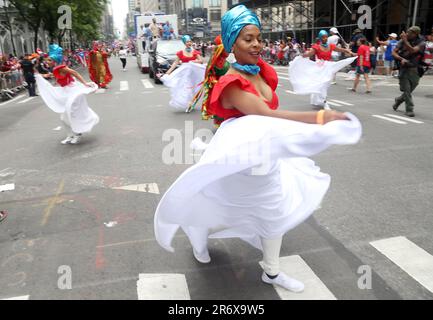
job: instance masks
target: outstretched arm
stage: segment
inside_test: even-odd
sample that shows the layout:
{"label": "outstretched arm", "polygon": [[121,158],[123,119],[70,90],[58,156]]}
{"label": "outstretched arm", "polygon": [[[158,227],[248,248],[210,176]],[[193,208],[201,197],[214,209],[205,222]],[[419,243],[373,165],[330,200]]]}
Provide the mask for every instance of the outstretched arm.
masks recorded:
{"label": "outstretched arm", "polygon": [[204,60],[203,62],[203,59],[201,55],[197,55],[196,60],[194,62],[198,63],[203,64]]}
{"label": "outstretched arm", "polygon": [[336,47],[335,46],[334,51],[338,52],[342,52],[346,54],[346,55],[353,56],[357,56],[357,54],[352,52],[351,50],[343,48]]}
{"label": "outstretched arm", "polygon": [[316,54],[316,50],[313,48],[312,48],[301,55],[303,56],[301,57],[308,58],[309,58],[315,55]]}
{"label": "outstretched arm", "polygon": [[178,65],[181,63],[179,57],[176,57],[176,59],[173,63],[170,68],[166,73],[168,75],[170,75],[177,66]]}
{"label": "outstretched arm", "polygon": [[82,83],[86,86],[91,87],[92,87],[92,85],[84,80],[84,78],[76,71],[67,67],[63,68],[63,69],[65,72],[70,74],[76,78]]}
{"label": "outstretched arm", "polygon": [[[252,93],[244,91],[238,86],[235,83],[225,88],[224,93],[221,97],[221,101],[224,108],[235,108],[246,115],[259,115],[296,121],[313,124],[317,123],[318,112],[295,112],[284,110],[271,110],[265,102],[257,96]],[[348,118],[342,113],[334,111],[324,111],[323,118],[323,124],[334,120],[348,120]]]}

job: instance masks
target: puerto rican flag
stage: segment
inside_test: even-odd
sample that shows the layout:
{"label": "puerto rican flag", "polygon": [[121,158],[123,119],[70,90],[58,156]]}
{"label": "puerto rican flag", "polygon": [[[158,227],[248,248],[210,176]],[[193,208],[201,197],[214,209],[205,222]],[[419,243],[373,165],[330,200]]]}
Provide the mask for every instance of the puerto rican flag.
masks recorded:
{"label": "puerto rican flag", "polygon": [[87,67],[86,58],[85,60],[85,55],[84,51],[80,51],[82,52],[78,52],[76,55],[76,56],[80,62],[84,67]]}

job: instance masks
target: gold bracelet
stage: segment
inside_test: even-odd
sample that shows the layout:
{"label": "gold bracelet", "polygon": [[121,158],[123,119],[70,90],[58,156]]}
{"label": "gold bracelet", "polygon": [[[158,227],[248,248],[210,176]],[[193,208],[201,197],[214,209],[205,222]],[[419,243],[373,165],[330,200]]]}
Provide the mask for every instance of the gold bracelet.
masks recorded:
{"label": "gold bracelet", "polygon": [[318,112],[316,116],[316,123],[322,125],[324,124],[324,118],[325,110],[322,110],[318,111]]}

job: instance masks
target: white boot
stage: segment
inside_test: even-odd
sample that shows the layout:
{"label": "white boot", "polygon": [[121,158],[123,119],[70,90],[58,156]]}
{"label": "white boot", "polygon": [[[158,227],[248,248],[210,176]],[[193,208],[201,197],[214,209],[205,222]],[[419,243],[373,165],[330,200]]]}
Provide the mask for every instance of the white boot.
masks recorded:
{"label": "white boot", "polygon": [[82,135],[80,134],[74,134],[74,135],[71,141],[70,140],[70,144],[74,144],[73,145],[80,143]]}
{"label": "white boot", "polygon": [[206,248],[204,252],[198,253],[193,247],[193,252],[195,259],[201,263],[205,264],[210,263],[211,260],[208,249]]}
{"label": "white boot", "polygon": [[262,277],[262,281],[268,284],[270,284],[277,285],[286,289],[287,290],[297,293],[303,292],[305,287],[303,283],[295,279],[289,277],[285,274],[281,272],[279,273],[277,277],[273,279],[269,278],[267,274],[263,271]]}
{"label": "white boot", "polygon": [[61,141],[61,144],[66,145],[66,144],[70,144],[72,140],[74,137],[74,135],[72,134],[70,135],[68,135],[65,139]]}

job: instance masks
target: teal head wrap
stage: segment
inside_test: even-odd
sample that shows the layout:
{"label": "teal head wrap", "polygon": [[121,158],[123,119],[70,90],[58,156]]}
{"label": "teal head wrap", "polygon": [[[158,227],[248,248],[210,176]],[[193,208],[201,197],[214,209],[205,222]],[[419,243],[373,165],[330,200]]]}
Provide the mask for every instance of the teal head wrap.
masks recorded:
{"label": "teal head wrap", "polygon": [[318,37],[322,46],[326,48],[328,45],[327,43],[323,43],[322,37],[324,36],[328,36],[328,32],[325,30],[320,30],[319,34],[318,32]]}
{"label": "teal head wrap", "polygon": [[222,41],[226,52],[230,53],[233,46],[242,29],[247,25],[254,25],[261,29],[261,25],[259,20],[256,14],[247,8],[243,5],[240,5],[233,8],[227,12],[222,18],[221,24],[222,34]]}
{"label": "teal head wrap", "polygon": [[62,62],[63,58],[63,50],[59,45],[55,44],[51,44],[50,46],[49,44],[49,57],[53,60],[59,64]]}
{"label": "teal head wrap", "polygon": [[184,44],[186,44],[186,42],[191,41],[192,41],[191,36],[187,35],[183,35],[181,39]]}

